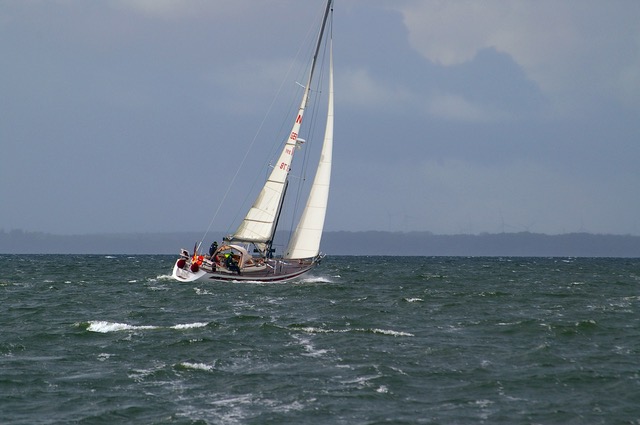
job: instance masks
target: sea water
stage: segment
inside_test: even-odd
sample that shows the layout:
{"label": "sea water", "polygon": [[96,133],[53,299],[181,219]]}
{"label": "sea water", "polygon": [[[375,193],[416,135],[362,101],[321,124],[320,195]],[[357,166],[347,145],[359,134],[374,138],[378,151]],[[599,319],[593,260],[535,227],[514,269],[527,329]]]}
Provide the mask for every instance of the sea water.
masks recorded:
{"label": "sea water", "polygon": [[575,258],[329,257],[310,275],[288,283],[179,283],[170,278],[173,256],[0,255],[0,424],[114,423],[221,424],[640,424],[640,260]]}

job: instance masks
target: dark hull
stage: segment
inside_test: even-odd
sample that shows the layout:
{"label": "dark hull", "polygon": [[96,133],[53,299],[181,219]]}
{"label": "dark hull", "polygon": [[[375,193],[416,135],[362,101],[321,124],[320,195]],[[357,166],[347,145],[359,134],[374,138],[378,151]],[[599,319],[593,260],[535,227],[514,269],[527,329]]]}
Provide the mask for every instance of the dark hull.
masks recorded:
{"label": "dark hull", "polygon": [[272,259],[266,260],[263,267],[247,267],[242,269],[239,274],[220,267],[215,270],[208,269],[203,267],[196,272],[192,272],[188,263],[182,268],[178,267],[178,260],[174,266],[173,272],[173,276],[176,280],[186,282],[196,281],[233,282],[276,282],[289,280],[300,276],[306,273],[315,267],[320,262],[321,256],[315,258],[298,260],[278,259]]}

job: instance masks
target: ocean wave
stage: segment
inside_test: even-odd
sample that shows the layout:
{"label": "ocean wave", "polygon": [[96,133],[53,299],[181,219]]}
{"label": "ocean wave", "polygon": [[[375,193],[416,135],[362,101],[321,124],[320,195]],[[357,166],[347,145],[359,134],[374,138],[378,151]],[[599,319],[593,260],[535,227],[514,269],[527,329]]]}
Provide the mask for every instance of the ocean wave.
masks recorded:
{"label": "ocean wave", "polygon": [[194,322],[196,323],[184,324],[180,324],[172,326],[170,327],[173,329],[189,329],[202,327],[206,327],[209,323],[201,322]]}
{"label": "ocean wave", "polygon": [[376,328],[372,329],[359,328],[338,330],[334,329],[325,329],[313,327],[300,327],[299,330],[309,333],[346,333],[350,332],[363,333],[369,333],[387,335],[397,337],[401,336],[408,337],[414,337],[415,335],[411,333],[399,331],[380,329]]}
{"label": "ocean wave", "polygon": [[206,289],[203,289],[195,287],[194,289],[196,294],[199,295],[214,295],[214,292]]}
{"label": "ocean wave", "polygon": [[302,354],[311,357],[319,357],[323,356],[329,352],[325,349],[317,349],[312,343],[308,337],[293,336],[299,345],[300,344],[305,350],[306,354]]}
{"label": "ocean wave", "polygon": [[212,371],[214,368],[214,366],[203,363],[182,362],[177,365],[177,366],[181,368],[199,370],[208,371]]}
{"label": "ocean wave", "polygon": [[141,326],[131,325],[124,323],[111,322],[103,321],[90,321],[87,330],[92,332],[105,333],[116,332],[126,330],[139,330],[158,329],[154,326]]}
{"label": "ocean wave", "polygon": [[97,358],[98,358],[99,361],[104,361],[108,359],[114,355],[107,353],[100,353]]}
{"label": "ocean wave", "polygon": [[384,385],[381,385],[377,390],[376,388],[376,392],[380,393],[385,394],[389,392],[388,387]]}
{"label": "ocean wave", "polygon": [[89,321],[86,330],[92,332],[103,333],[107,333],[132,330],[143,330],[168,329],[180,330],[198,328],[207,326],[208,323],[199,322],[184,324],[179,324],[166,327],[150,325],[132,325],[125,323],[102,321]]}
{"label": "ocean wave", "polygon": [[304,332],[311,333],[343,333],[350,332],[350,330],[343,330],[325,329],[313,327],[303,327],[298,329]]}
{"label": "ocean wave", "polygon": [[152,291],[166,291],[170,289],[169,287],[165,286],[149,286],[148,289],[150,289]]}
{"label": "ocean wave", "polygon": [[379,329],[372,329],[371,332],[374,333],[386,335],[396,336],[403,336],[412,337],[415,335],[407,332],[389,330]]}

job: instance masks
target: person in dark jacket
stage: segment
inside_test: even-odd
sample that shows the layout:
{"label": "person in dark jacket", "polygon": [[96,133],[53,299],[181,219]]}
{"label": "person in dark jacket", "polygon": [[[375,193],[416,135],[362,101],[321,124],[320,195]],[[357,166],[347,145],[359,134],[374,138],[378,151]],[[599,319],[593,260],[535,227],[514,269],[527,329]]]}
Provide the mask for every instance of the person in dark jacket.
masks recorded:
{"label": "person in dark jacket", "polygon": [[218,247],[217,241],[214,241],[211,245],[209,249],[209,256],[212,257],[213,257],[214,254]]}

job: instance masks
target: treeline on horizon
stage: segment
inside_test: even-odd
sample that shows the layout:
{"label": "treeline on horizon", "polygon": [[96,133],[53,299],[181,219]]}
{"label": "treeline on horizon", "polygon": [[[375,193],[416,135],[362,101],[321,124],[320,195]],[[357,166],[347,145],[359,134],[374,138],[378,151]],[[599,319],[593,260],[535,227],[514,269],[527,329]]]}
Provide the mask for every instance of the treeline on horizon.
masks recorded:
{"label": "treeline on horizon", "polygon": [[[428,232],[334,231],[323,234],[322,251],[330,256],[341,255],[440,256],[591,257],[640,257],[640,236],[575,233],[553,235],[525,232],[514,233],[439,235]],[[84,235],[59,235],[18,230],[6,231],[0,229],[0,253],[7,254],[177,254],[181,248],[192,249],[204,234],[195,232],[173,233],[92,234]],[[207,252],[210,243],[222,233],[210,232],[211,237],[203,242],[200,251]],[[288,234],[279,232],[275,241],[287,241]],[[281,253],[284,247],[276,244],[276,254]]]}

